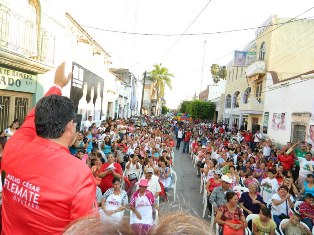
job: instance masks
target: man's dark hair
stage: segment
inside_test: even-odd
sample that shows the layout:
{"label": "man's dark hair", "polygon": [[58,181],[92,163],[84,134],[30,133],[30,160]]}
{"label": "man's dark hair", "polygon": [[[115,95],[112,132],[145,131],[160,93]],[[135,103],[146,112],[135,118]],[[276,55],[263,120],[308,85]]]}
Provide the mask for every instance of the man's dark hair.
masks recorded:
{"label": "man's dark hair", "polygon": [[74,102],[67,97],[63,96],[55,95],[52,95],[41,98],[38,102],[35,109],[35,124],[37,135],[43,138],[52,139],[60,138],[63,134],[65,130],[66,124],[72,120],[76,121],[75,120],[75,106]]}

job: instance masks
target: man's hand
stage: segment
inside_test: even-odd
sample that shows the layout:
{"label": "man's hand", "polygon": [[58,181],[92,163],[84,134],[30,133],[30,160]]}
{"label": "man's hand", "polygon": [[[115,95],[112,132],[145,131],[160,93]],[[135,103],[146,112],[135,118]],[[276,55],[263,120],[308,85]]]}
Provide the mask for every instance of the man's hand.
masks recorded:
{"label": "man's hand", "polygon": [[58,66],[55,73],[54,83],[62,88],[66,86],[72,77],[72,72],[70,72],[66,77],[65,72],[65,62],[64,62]]}

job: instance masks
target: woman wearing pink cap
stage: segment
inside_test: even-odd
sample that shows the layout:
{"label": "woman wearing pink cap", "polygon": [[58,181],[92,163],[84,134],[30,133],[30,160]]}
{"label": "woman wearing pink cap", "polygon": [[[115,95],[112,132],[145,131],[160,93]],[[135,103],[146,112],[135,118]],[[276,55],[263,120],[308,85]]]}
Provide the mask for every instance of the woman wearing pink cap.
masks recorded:
{"label": "woman wearing pink cap", "polygon": [[135,234],[142,235],[146,235],[148,232],[154,221],[153,220],[153,210],[155,199],[154,200],[154,196],[148,189],[147,191],[148,183],[147,179],[141,179],[139,183],[139,189],[135,192],[133,194],[131,198],[130,205],[130,207],[133,213],[131,214],[130,223],[135,233]]}

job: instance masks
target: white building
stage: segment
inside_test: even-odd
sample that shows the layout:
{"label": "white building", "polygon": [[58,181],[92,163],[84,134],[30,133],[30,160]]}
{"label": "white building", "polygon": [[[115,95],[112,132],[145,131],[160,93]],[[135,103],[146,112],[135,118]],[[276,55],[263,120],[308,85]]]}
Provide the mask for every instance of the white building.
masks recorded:
{"label": "white building", "polygon": [[[279,81],[278,76],[275,72],[271,72],[267,73],[264,110],[263,119],[263,131],[267,132],[267,136],[274,141],[280,144],[285,144],[290,141],[294,143],[298,141],[307,141],[313,145],[314,139],[314,103],[313,92],[314,84],[314,70],[303,74]],[[312,141],[310,138],[310,128],[312,125]]]}

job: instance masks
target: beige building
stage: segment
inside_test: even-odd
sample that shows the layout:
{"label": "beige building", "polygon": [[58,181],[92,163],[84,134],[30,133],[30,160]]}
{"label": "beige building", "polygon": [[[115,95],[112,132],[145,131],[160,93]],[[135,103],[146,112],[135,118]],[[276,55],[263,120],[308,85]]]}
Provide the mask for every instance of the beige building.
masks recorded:
{"label": "beige building", "polygon": [[279,18],[276,16],[272,16],[256,31],[255,40],[248,45],[243,51],[235,51],[234,59],[228,64],[227,68],[228,72],[226,82],[226,91],[224,121],[228,123],[230,127],[236,126],[240,128],[248,129],[252,130],[261,129],[263,122],[264,104],[265,96],[267,96],[266,87],[266,83],[267,79],[273,79],[275,76],[267,76],[267,74],[276,73],[278,81],[312,70],[313,66],[312,62],[314,58],[313,47],[313,42],[314,20],[295,20]]}

